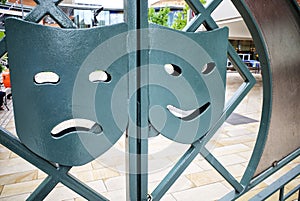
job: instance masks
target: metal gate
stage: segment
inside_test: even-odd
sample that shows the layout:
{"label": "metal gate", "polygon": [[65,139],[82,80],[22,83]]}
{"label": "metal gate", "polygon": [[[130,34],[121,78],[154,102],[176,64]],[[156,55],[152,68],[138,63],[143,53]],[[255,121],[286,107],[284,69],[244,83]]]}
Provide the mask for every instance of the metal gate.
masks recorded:
{"label": "metal gate", "polygon": [[[148,23],[148,2],[143,0],[125,1],[125,22],[115,25],[84,30],[75,29],[74,24],[57,6],[61,1],[43,0],[35,0],[37,6],[23,20],[15,19],[6,19],[6,36],[0,43],[1,56],[8,51],[9,58],[16,126],[18,138],[2,128],[0,139],[2,144],[49,175],[27,200],[42,200],[60,182],[88,200],[108,200],[72,176],[68,172],[72,167],[85,164],[93,160],[110,149],[125,132],[126,137],[127,181],[127,200],[160,200],[172,185],[198,154],[203,156],[235,190],[222,199],[227,200],[236,199],[278,169],[299,155],[299,143],[284,153],[286,157],[266,172],[256,172],[268,137],[270,122],[272,118],[272,70],[269,54],[273,53],[266,44],[267,40],[259,25],[267,26],[254,8],[264,3],[240,0],[231,0],[244,19],[251,33],[261,60],[263,81],[263,107],[259,132],[253,153],[242,179],[238,181],[210,152],[205,146],[252,88],[255,84],[255,79],[228,41],[228,28],[219,28],[211,15],[223,0],[214,0],[206,8],[197,0],[185,0],[196,15],[183,31],[177,31]],[[189,148],[152,192],[148,193],[148,139],[160,134],[173,141],[184,144],[190,144]],[[230,100],[225,103],[226,72],[226,62],[228,56],[243,79],[243,83]],[[299,7],[295,1],[270,1],[270,5],[279,5],[292,13],[291,21],[295,22],[298,29],[289,29],[291,35],[299,32]],[[63,29],[41,26],[32,22],[38,22],[46,15],[51,16]],[[258,171],[270,168],[268,158]],[[290,175],[290,180],[299,174],[299,166]],[[295,101],[299,97],[299,93],[286,95]],[[207,32],[195,32],[201,25],[205,26]],[[66,129],[60,129],[62,124],[71,125]],[[298,43],[300,37],[295,37],[293,42]],[[291,54],[297,55],[298,48]],[[285,130],[293,136],[293,131]],[[290,63],[300,62],[296,59]]]}

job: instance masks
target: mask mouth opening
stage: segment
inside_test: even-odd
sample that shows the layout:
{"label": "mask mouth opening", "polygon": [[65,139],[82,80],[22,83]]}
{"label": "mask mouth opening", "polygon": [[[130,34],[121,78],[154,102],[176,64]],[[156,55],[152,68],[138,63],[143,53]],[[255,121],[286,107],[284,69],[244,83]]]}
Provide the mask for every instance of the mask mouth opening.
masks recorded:
{"label": "mask mouth opening", "polygon": [[97,123],[93,121],[86,119],[71,119],[62,122],[56,125],[51,131],[51,135],[56,138],[64,136],[73,132],[79,131],[83,131],[92,133],[96,135],[100,134],[103,130],[101,126]]}
{"label": "mask mouth opening", "polygon": [[210,104],[210,102],[207,102],[207,103],[200,107],[196,109],[190,110],[184,110],[177,108],[176,107],[171,105],[167,105],[167,109],[176,117],[183,120],[184,121],[189,121],[193,120],[202,114],[209,108]]}

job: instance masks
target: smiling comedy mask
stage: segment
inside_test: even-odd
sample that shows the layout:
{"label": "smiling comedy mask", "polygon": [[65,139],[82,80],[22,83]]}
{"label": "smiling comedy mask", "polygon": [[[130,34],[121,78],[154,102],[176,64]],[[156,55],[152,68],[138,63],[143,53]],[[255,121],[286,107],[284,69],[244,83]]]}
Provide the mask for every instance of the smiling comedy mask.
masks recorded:
{"label": "smiling comedy mask", "polygon": [[151,43],[149,74],[149,98],[150,102],[149,121],[154,129],[166,137],[177,142],[190,144],[203,137],[214,124],[220,119],[223,112],[224,105],[226,78],[226,69],[228,28],[225,28],[208,32],[188,33],[180,32],[155,26],[155,29],[150,29]]}

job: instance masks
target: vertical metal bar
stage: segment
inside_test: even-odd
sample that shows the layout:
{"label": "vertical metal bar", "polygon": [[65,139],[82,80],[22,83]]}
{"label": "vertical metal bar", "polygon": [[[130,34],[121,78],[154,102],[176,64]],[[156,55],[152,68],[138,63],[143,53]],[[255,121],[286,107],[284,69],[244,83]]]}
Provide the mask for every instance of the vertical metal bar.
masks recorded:
{"label": "vertical metal bar", "polygon": [[[149,103],[148,98],[148,88],[146,87],[141,88],[142,86],[146,86],[148,81],[148,67],[149,59],[147,50],[142,50],[148,40],[147,30],[148,26],[148,1],[142,0],[130,0],[124,1],[125,21],[128,25],[129,30],[128,39],[128,52],[130,52],[129,57],[129,65],[128,69],[129,73],[128,81],[129,87],[129,100],[135,102],[134,107],[130,109],[129,114],[130,118],[128,127],[126,133],[126,150],[129,155],[127,158],[127,200],[147,200],[148,188],[148,160],[147,156],[148,152],[148,107]],[[134,93],[136,96],[131,97]]]}
{"label": "vertical metal bar", "polygon": [[284,201],[284,185],[281,189],[280,187],[279,196],[279,201]]}

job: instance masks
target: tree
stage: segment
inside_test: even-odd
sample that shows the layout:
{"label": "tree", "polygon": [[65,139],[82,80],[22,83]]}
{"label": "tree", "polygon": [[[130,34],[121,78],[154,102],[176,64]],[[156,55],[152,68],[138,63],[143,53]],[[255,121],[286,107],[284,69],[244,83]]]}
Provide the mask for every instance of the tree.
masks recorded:
{"label": "tree", "polygon": [[177,15],[177,16],[173,23],[171,27],[174,29],[179,30],[181,30],[186,26],[187,22],[187,13],[189,8],[187,4],[186,4],[182,12],[178,12]]}
{"label": "tree", "polygon": [[[180,12],[177,14],[177,18],[174,21],[171,27],[174,29],[179,30],[181,30],[186,26],[187,22],[187,14],[189,9],[190,9],[188,5],[186,3],[185,6],[182,12]],[[201,3],[204,4],[206,3],[206,0],[200,0]]]}
{"label": "tree", "polygon": [[155,9],[153,8],[149,8],[148,13],[148,18],[149,22],[150,22],[160,25],[164,26],[168,26],[168,15],[170,11],[170,8],[166,7],[159,9],[159,12],[155,12]]}
{"label": "tree", "polygon": [[[153,23],[164,26],[168,26],[168,17],[170,10],[170,8],[166,7],[159,9],[159,12],[155,12],[155,9],[153,8],[149,8],[148,13],[148,20]],[[188,5],[186,4],[182,12],[177,12],[177,16],[171,26],[172,28],[177,30],[181,30],[186,26],[187,22],[187,16],[189,9],[190,9]],[[206,0],[201,0],[199,1],[203,4],[206,4]]]}

